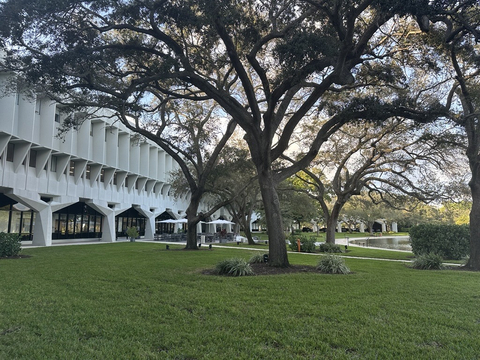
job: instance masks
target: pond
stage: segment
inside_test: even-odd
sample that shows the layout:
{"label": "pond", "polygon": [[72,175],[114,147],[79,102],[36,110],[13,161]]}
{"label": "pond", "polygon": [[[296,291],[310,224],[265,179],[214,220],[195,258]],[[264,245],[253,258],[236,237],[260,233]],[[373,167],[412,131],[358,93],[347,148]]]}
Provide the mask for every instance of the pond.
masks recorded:
{"label": "pond", "polygon": [[410,240],[408,236],[398,236],[394,237],[371,237],[353,240],[349,240],[349,244],[355,244],[361,246],[381,248],[400,250],[407,250],[411,251],[411,247]]}

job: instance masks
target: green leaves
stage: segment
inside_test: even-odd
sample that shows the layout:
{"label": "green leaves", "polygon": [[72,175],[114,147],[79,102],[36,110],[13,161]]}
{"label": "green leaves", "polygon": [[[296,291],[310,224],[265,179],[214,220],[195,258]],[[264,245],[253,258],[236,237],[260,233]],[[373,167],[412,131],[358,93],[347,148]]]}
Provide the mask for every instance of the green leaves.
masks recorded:
{"label": "green leaves", "polygon": [[423,254],[416,257],[412,264],[412,267],[416,269],[425,270],[440,270],[444,269],[443,260],[442,256],[439,255],[434,253],[429,253],[427,254]]}
{"label": "green leaves", "polygon": [[469,244],[470,238],[469,233],[469,229],[467,225],[419,225],[411,228],[410,233],[411,242],[412,246],[412,250],[415,255],[423,255],[431,253],[434,253],[446,259],[458,260],[465,256],[469,253]]}
{"label": "green leaves", "polygon": [[323,273],[332,274],[346,274],[350,273],[350,269],[345,265],[345,261],[340,257],[336,255],[326,255],[321,258],[317,265],[317,270]]}
{"label": "green leaves", "polygon": [[241,258],[233,258],[227,259],[222,261],[216,265],[216,269],[219,275],[238,276],[249,276],[254,275],[253,269],[250,265],[245,259]]}
{"label": "green leaves", "polygon": [[0,257],[7,257],[16,256],[20,253],[21,249],[20,234],[12,233],[5,233],[1,232],[0,235]]}

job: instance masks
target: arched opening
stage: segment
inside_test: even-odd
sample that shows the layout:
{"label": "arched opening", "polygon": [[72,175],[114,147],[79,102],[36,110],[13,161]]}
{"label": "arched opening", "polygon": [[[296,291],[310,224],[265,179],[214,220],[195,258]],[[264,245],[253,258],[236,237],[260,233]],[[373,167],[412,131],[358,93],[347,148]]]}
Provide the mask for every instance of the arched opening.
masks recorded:
{"label": "arched opening", "polygon": [[102,238],[102,227],[103,215],[98,212],[83,202],[79,202],[57,211],[52,214],[52,239],[67,239],[90,238]]}
{"label": "arched opening", "polygon": [[175,220],[176,218],[172,211],[168,210],[166,210],[155,218],[155,233],[158,234],[170,234],[174,233],[175,229],[175,224],[173,223],[161,223],[161,221],[170,220]]}
{"label": "arched opening", "polygon": [[33,231],[36,215],[34,211],[23,205],[18,203],[14,200],[3,194],[0,194],[0,232],[11,233],[16,233],[21,235],[21,240],[32,240],[33,236]]}
{"label": "arched opening", "polygon": [[145,236],[145,230],[146,218],[135,209],[130,207],[129,209],[116,216],[115,220],[116,236],[119,237],[125,237],[127,236],[126,232],[129,227],[136,227],[140,236]]}

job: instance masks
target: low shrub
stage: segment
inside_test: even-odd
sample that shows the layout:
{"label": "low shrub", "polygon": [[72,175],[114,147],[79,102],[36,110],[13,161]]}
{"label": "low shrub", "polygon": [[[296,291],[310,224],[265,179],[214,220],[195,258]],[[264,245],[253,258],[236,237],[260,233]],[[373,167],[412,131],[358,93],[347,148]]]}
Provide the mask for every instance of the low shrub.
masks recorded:
{"label": "low shrub", "polygon": [[21,249],[20,234],[6,233],[1,232],[0,235],[0,257],[5,257],[16,256],[20,253]]}
{"label": "low shrub", "polygon": [[330,255],[323,256],[318,263],[317,268],[320,272],[330,274],[346,274],[350,273],[350,269],[346,265],[343,258],[332,254],[328,254]]}
{"label": "low shrub", "polygon": [[301,243],[301,251],[304,252],[309,253],[313,253],[315,250],[315,245],[316,239],[312,237],[308,238],[305,238]]}
{"label": "low shrub", "polygon": [[439,255],[434,253],[431,253],[427,254],[419,255],[414,261],[413,260],[412,267],[416,269],[427,270],[439,270],[444,269],[443,260],[443,258]]}
{"label": "low shrub", "polygon": [[239,258],[232,258],[230,259],[226,259],[222,261],[216,265],[216,270],[219,275],[240,276],[245,276],[254,275],[253,269],[250,265],[245,259]]}
{"label": "low shrub", "polygon": [[264,255],[268,255],[266,254],[261,253],[257,253],[253,255],[252,255],[250,259],[248,261],[249,264],[264,263]]}
{"label": "low shrub", "polygon": [[445,259],[459,260],[469,254],[469,239],[470,237],[468,225],[436,225],[426,224],[412,227],[409,234],[410,235],[412,250],[416,256],[432,253],[438,254]]}
{"label": "low shrub", "polygon": [[136,227],[128,227],[126,231],[127,236],[131,239],[135,239],[139,237],[139,235],[138,231]]}
{"label": "low shrub", "polygon": [[321,251],[319,252],[330,253],[342,253],[342,250],[340,246],[336,244],[326,243],[322,243],[324,244],[320,244],[319,250]]}
{"label": "low shrub", "polygon": [[293,234],[290,234],[288,238],[289,242],[289,249],[292,251],[298,251],[297,239],[299,239],[301,241],[302,236]]}
{"label": "low shrub", "polygon": [[289,243],[290,241],[289,247],[291,251],[298,251],[297,239],[300,240],[301,245],[300,247],[300,251],[303,252],[311,253],[315,251],[315,243],[317,240],[316,238],[312,237],[297,235],[290,235],[289,238]]}

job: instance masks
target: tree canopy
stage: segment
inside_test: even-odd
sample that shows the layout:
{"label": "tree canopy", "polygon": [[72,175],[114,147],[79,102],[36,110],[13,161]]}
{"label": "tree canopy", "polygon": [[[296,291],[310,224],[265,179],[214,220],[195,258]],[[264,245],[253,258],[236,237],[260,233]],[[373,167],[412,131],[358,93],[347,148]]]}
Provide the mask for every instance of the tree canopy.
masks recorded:
{"label": "tree canopy", "polygon": [[[415,101],[406,90],[387,97],[376,96],[356,97],[340,104],[323,101],[325,94],[368,85],[362,80],[369,77],[383,80],[385,87],[397,80],[388,60],[398,51],[394,39],[400,26],[399,20],[406,16],[415,16],[422,30],[428,31],[428,19],[444,9],[444,1],[412,0],[286,0],[264,1],[240,0],[122,1],[112,0],[90,1],[68,0],[6,0],[0,4],[0,33],[8,54],[3,66],[23,74],[28,80],[57,100],[72,107],[99,106],[111,108],[119,113],[121,121],[126,123],[128,118],[136,119],[136,127],[141,128],[144,114],[157,114],[163,105],[171,99],[190,101],[214,100],[245,132],[245,136],[257,174],[264,205],[269,235],[270,263],[277,266],[288,266],[279,201],[275,186],[308,165],[315,157],[322,143],[346,122],[358,119],[381,121],[397,115],[426,122],[444,113],[435,101]],[[291,144],[292,135],[302,123],[309,122],[314,115],[324,112],[328,120],[312,130],[315,134],[306,152],[293,163],[285,167],[276,167],[275,163]]]}
{"label": "tree canopy", "polygon": [[352,197],[367,192],[371,197],[394,206],[395,199],[410,196],[426,202],[438,201],[447,195],[448,181],[444,169],[449,169],[455,166],[455,148],[443,141],[443,130],[438,134],[435,127],[425,125],[421,126],[404,119],[391,118],[380,125],[367,122],[346,124],[329,139],[320,150],[318,157],[309,167],[295,176],[307,185],[302,191],[320,203],[325,217],[327,228],[326,242],[335,243],[335,230],[343,207]]}

